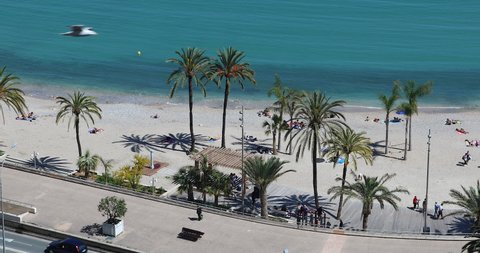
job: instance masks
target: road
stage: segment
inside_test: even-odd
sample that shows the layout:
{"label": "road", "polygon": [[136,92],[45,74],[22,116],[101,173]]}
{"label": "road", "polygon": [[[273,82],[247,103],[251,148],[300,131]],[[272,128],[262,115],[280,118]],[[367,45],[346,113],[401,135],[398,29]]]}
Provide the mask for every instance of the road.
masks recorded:
{"label": "road", "polygon": [[[5,231],[6,253],[34,253],[32,252],[40,253],[44,251],[51,241],[43,239],[28,235],[16,233],[15,232]],[[0,250],[3,250],[1,235],[0,237]],[[89,253],[96,253],[93,251],[89,251]]]}

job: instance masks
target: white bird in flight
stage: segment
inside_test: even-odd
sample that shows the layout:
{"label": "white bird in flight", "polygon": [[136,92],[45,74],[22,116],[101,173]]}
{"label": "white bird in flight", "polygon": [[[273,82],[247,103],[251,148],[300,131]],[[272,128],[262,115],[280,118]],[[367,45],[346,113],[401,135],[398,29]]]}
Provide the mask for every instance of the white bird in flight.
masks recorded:
{"label": "white bird in flight", "polygon": [[93,29],[92,27],[86,27],[83,25],[74,25],[70,26],[71,31],[63,33],[62,34],[62,35],[69,36],[86,36],[97,35],[97,34]]}

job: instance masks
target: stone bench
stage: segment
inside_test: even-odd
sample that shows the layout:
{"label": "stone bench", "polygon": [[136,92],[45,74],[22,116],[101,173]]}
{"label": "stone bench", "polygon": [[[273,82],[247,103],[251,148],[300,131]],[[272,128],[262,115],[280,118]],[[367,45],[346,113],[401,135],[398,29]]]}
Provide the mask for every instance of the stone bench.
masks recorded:
{"label": "stone bench", "polygon": [[205,233],[197,230],[196,230],[183,227],[181,232],[178,234],[178,238],[180,238],[192,241],[196,241],[201,238],[204,234]]}

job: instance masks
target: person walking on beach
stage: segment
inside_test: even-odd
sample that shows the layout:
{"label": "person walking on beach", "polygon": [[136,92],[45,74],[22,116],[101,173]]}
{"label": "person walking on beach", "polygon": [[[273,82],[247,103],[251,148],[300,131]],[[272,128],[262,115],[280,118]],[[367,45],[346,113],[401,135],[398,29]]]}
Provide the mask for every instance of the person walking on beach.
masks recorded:
{"label": "person walking on beach", "polygon": [[415,211],[418,207],[419,200],[416,195],[415,197],[414,195],[413,202],[413,208]]}
{"label": "person walking on beach", "polygon": [[202,208],[199,206],[197,206],[197,208],[196,212],[198,217],[198,221],[202,220],[203,216],[202,212]]}
{"label": "person walking on beach", "polygon": [[440,206],[439,204],[438,214],[437,219],[438,217],[438,216],[442,218],[440,219],[443,219],[443,202]]}
{"label": "person walking on beach", "polygon": [[462,157],[462,159],[464,163],[464,165],[468,165],[468,163],[471,159],[471,154],[470,156],[469,151],[467,151]]}

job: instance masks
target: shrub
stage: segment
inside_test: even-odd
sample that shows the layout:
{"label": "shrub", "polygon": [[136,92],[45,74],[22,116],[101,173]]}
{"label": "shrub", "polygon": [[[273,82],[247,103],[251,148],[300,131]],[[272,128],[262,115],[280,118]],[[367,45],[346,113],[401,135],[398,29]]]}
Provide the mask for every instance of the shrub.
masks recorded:
{"label": "shrub", "polygon": [[107,223],[114,224],[116,224],[119,219],[123,217],[126,213],[127,209],[125,200],[117,197],[115,196],[110,196],[101,199],[99,204],[98,207],[98,211],[101,212],[102,216],[106,216],[108,219],[107,218]]}

